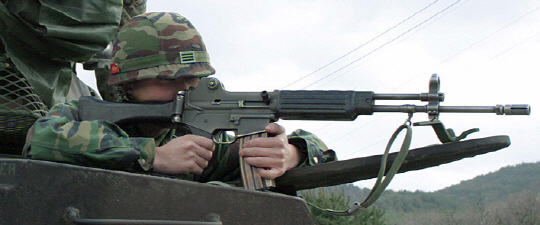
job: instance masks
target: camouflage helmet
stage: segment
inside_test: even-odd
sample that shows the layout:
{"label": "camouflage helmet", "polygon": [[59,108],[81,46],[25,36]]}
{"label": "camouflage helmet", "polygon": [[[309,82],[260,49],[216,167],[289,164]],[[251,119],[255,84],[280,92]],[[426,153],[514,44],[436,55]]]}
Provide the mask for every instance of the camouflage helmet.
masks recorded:
{"label": "camouflage helmet", "polygon": [[176,13],[156,12],[158,13],[147,13],[134,17],[130,20],[121,28],[113,41],[113,46],[111,70],[111,75],[108,82],[109,85],[119,85],[133,81],[151,78],[164,79],[176,79],[186,77],[205,77],[214,74],[215,71],[209,62],[209,57],[202,39],[200,35],[188,19]]}

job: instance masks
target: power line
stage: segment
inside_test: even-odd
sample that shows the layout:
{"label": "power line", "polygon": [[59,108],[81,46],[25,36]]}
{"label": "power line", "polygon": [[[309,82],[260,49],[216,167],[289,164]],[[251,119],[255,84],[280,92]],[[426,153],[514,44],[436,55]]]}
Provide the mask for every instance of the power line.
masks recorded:
{"label": "power line", "polygon": [[379,118],[374,119],[367,123],[366,123],[359,127],[340,136],[340,137],[337,138],[327,143],[330,144],[338,140],[342,139],[342,138],[351,134],[369,125],[386,116],[388,114],[377,117]]}
{"label": "power line", "polygon": [[[321,85],[322,86],[324,86],[343,76],[362,65],[363,65],[363,63],[354,67],[343,73],[338,76],[333,77],[332,79]],[[434,23],[440,19],[444,17],[444,15],[440,16],[440,17],[433,20],[429,23],[420,28],[415,31],[410,33],[409,36]],[[469,0],[465,0],[462,4],[451,10],[446,12],[445,15],[453,11],[466,4]],[[404,38],[399,41],[394,44],[396,44],[406,39],[407,38]],[[403,85],[401,85],[394,89],[391,90],[394,90],[402,86]],[[419,76],[416,77],[412,79],[415,79]],[[412,81],[410,80],[405,83]],[[365,60],[364,63],[366,62]]]}
{"label": "power line", "polygon": [[370,148],[386,141],[388,141],[388,139],[381,139],[365,147],[355,151],[351,153],[344,156],[342,157],[346,159],[348,157],[352,155],[354,155],[362,151]]}
{"label": "power line", "polygon": [[[389,41],[354,61],[344,66],[330,74],[324,77],[305,87],[304,89],[315,84],[316,83],[346,68],[360,60],[366,57],[385,46],[393,42],[403,36],[409,33],[413,30],[421,26],[454,6],[462,0],[459,0],[440,11],[413,27]],[[328,145],[363,128],[375,122],[386,115],[377,118],[355,129],[344,134],[328,143]],[[356,151],[346,156],[351,155],[375,145],[385,140],[380,140],[371,145],[364,148]]]}
{"label": "power line", "polygon": [[[464,52],[482,42],[489,38],[495,34],[508,27],[515,24],[517,22],[540,8],[540,6],[522,15],[513,21],[506,25],[498,29],[480,40],[471,45],[459,52],[444,60],[440,63],[438,65],[442,64],[460,54]],[[494,58],[498,56],[498,55],[494,57],[492,58]]]}
{"label": "power line", "polygon": [[[504,26],[491,33],[485,37],[474,43],[457,53],[442,61],[435,66],[436,67],[441,65],[461,54],[482,42],[488,39],[494,35],[507,28],[513,25],[517,22],[528,16],[532,13],[540,9],[540,5],[532,10],[520,16],[511,22]],[[527,41],[536,36],[540,33],[538,33],[528,38],[524,41],[515,45],[508,49],[491,58],[486,61],[489,61],[505,53],[511,49]],[[394,89],[394,90],[399,88],[407,84],[413,80],[421,76],[424,76],[421,74],[417,76],[416,76],[400,85],[395,88]]]}
{"label": "power line", "polygon": [[[438,64],[439,65],[444,63],[450,59],[468,50],[479,43],[484,41],[495,34],[508,27],[515,24],[515,23],[529,15],[534,12],[540,9],[540,6],[520,16],[516,19],[504,26],[491,33],[485,37],[464,49],[458,53],[450,57]],[[539,32],[508,48],[496,55],[486,61],[490,61],[508,52],[518,46],[540,35],[540,32]],[[369,124],[370,124],[381,118],[382,116],[362,126],[339,137],[339,138],[335,139],[330,143],[334,142],[340,139],[353,133]],[[343,157],[347,157],[353,155],[359,152],[381,143],[384,139],[376,142],[359,150],[357,150]],[[409,82],[415,78],[405,82],[405,84]]]}
{"label": "power line", "polygon": [[437,0],[434,1],[422,9],[412,14],[412,15],[398,23],[370,40],[362,44],[356,48],[352,50],[338,58],[323,66],[293,82],[283,87],[282,89],[284,89],[308,77],[323,69],[332,64],[349,55],[366,45],[372,42],[380,37],[385,34],[402,24],[415,16],[428,8],[437,2],[439,1]]}
{"label": "power line", "polygon": [[512,49],[522,44],[539,35],[540,35],[540,32],[539,32],[535,34],[521,42],[516,44],[509,48],[505,50],[491,58],[486,61],[490,61],[506,53]]}
{"label": "power line", "polygon": [[[376,51],[389,44],[410,32],[420,26],[431,20],[440,14],[446,11],[454,6],[462,0],[459,0],[443,9],[422,22],[413,27],[391,40],[385,43],[374,50],[368,53],[356,60],[350,63],[328,75],[307,86],[302,89],[304,89],[338,72],[343,69],[364,58]],[[291,84],[287,85],[286,87],[291,85],[302,79],[303,79],[309,76],[323,68],[342,58],[356,50],[362,47],[366,44],[374,40],[379,37],[406,21],[405,20],[394,26],[378,36],[343,56],[326,65],[296,81]],[[375,122],[385,115],[377,118],[353,130],[348,132],[337,138],[329,142],[328,145],[361,129]],[[435,1],[421,10],[415,13],[407,19],[407,20],[413,17],[413,16],[426,9],[438,1]],[[351,154],[359,152],[357,151]]]}
{"label": "power line", "polygon": [[302,89],[305,89],[329,77],[340,71],[345,68],[346,68],[360,60],[368,56],[382,48],[387,45],[391,43],[410,32],[420,26],[424,24],[435,17],[449,9],[460,2],[462,0],[457,0],[457,1],[440,11],[435,14],[422,22],[418,24],[406,31],[389,41],[385,43],[373,50],[367,53],[359,58],[344,66],[325,76],[307,86],[306,86]]}

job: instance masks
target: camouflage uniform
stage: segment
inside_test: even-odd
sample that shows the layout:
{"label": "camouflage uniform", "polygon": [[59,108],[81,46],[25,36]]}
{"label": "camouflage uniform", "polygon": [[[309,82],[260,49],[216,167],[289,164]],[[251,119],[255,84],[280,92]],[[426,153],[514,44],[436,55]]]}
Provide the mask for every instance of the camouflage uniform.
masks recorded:
{"label": "camouflage uniform", "polygon": [[[31,146],[28,155],[34,158],[111,169],[134,171],[151,171],[154,158],[155,147],[163,145],[175,137],[175,130],[171,130],[155,139],[142,136],[138,126],[120,127],[110,122],[98,120],[92,121],[80,121],[78,114],[78,101],[54,106],[47,117],[38,120],[30,130],[27,143]],[[216,73],[211,65],[200,35],[189,21],[180,15],[172,13],[148,13],[131,19],[119,32],[113,43],[113,61],[109,85],[119,85],[148,78],[169,79],[176,79],[184,77],[204,77]],[[237,150],[226,145],[218,145],[208,165],[200,175],[182,175],[181,178],[203,182],[213,181],[238,182],[240,177]],[[305,159],[301,166],[325,162],[335,160],[335,154],[330,150],[314,135],[302,130],[297,130],[288,136],[290,142],[303,152]],[[191,57],[188,63],[181,57],[187,55]]]}
{"label": "camouflage uniform", "polygon": [[[155,139],[151,138],[137,137],[140,132],[136,127],[120,128],[115,124],[104,121],[78,121],[78,100],[74,102],[57,105],[52,109],[47,117],[38,120],[29,133],[31,149],[28,155],[33,158],[102,168],[132,171],[151,171],[155,147],[163,145],[174,138],[174,129]],[[207,167],[200,176],[187,175],[182,178],[203,182],[214,181],[232,182],[239,181],[238,155],[225,145],[217,145],[212,159]],[[315,135],[302,130],[298,130],[288,135],[289,141],[308,155],[303,166],[335,160],[334,152],[328,149]]]}
{"label": "camouflage uniform", "polygon": [[88,86],[79,80],[74,70],[76,62],[85,62],[108,45],[118,30],[122,21],[145,11],[146,0],[109,0],[77,1],[25,0],[18,1],[0,1],[0,37],[3,48],[13,63],[29,82],[44,103],[50,108],[56,104],[70,101],[86,95],[92,95]]}
{"label": "camouflage uniform", "polygon": [[[94,91],[80,80],[75,70],[75,62],[85,62],[85,70],[88,63],[96,60],[94,55],[100,52],[109,44],[119,28],[119,24],[126,22],[131,17],[145,12],[146,0],[87,0],[83,1],[67,0],[18,0],[14,1],[0,0],[0,147],[0,153],[7,154],[20,155],[24,144],[27,131],[36,119],[44,116],[49,109],[56,104],[68,102],[77,99],[81,96],[95,95]],[[109,74],[105,72],[106,68],[95,69],[98,88],[102,96],[109,96],[114,89],[106,84]],[[101,64],[109,66],[110,62]]]}

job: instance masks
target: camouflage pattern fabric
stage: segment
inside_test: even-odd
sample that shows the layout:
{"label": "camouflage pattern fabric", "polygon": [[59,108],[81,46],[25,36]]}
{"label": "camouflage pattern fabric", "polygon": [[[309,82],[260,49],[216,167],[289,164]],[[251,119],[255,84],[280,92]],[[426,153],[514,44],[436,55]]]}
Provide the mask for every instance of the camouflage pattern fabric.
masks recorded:
{"label": "camouflage pattern fabric", "polygon": [[31,148],[29,155],[36,159],[40,159],[81,165],[112,169],[135,170],[139,168],[146,170],[150,169],[154,155],[155,141],[151,138],[143,138],[131,137],[116,125],[105,121],[79,121],[78,116],[78,101],[76,100],[69,103],[59,104],[52,108],[46,118],[38,119],[35,124],[31,127],[27,136],[27,145],[30,144]]}
{"label": "camouflage pattern fabric", "polygon": [[110,85],[118,85],[132,81],[151,78],[166,79],[175,79],[183,77],[205,77],[214,74],[215,70],[210,64],[207,52],[201,36],[189,20],[179,14],[159,12],[160,13],[148,13],[137,16],[133,18],[121,28],[113,41],[113,48],[111,70],[111,76],[108,83]]}
{"label": "camouflage pattern fabric", "polygon": [[[290,143],[294,145],[306,154],[306,160],[299,166],[308,165],[312,165],[320,163],[328,162],[337,160],[337,156],[333,150],[327,148],[323,141],[313,134],[309,132],[304,130],[298,129],[288,136]],[[311,151],[314,149],[321,149],[323,154],[317,151]]]}
{"label": "camouflage pattern fabric", "polygon": [[120,26],[122,26],[130,20],[131,18],[144,13],[146,12],[146,0],[123,0],[123,8],[121,17]]}
{"label": "camouflage pattern fabric", "polygon": [[77,75],[74,71],[74,62],[84,62],[103,49],[108,45],[118,30],[123,8],[122,0],[59,1],[55,0],[20,0],[16,1],[0,1],[0,36],[3,46],[17,68],[25,77],[46,106],[51,107],[58,103],[68,102],[81,96],[92,95],[88,87],[76,77]]}
{"label": "camouflage pattern fabric", "polygon": [[[27,145],[31,148],[25,155],[37,159],[68,163],[87,166],[129,171],[144,171],[151,172],[155,147],[163,145],[174,138],[174,129],[156,139],[150,138],[136,137],[139,132],[136,128],[130,129],[122,129],[116,125],[105,121],[80,121],[78,117],[78,100],[70,103],[60,104],[54,107],[45,118],[38,119],[28,133]],[[217,145],[213,157],[208,166],[201,175],[188,174],[179,176],[179,178],[203,182],[218,181],[240,184],[240,174],[238,166],[229,166],[238,164],[238,158],[237,153],[231,152],[227,145]],[[291,143],[301,149],[308,157],[301,166],[307,166],[335,160],[333,151],[327,149],[323,142],[313,134],[302,130],[297,130],[288,136]]]}
{"label": "camouflage pattern fabric", "polygon": [[78,1],[68,0],[64,1],[50,0],[18,0],[16,1],[0,1],[0,38],[4,46],[17,68],[25,77],[46,105],[51,107],[58,103],[62,103],[77,99],[81,96],[91,95],[88,87],[76,77],[77,75],[74,71],[74,62],[84,62],[103,49],[109,44],[123,22],[146,11],[146,0],[94,0]]}

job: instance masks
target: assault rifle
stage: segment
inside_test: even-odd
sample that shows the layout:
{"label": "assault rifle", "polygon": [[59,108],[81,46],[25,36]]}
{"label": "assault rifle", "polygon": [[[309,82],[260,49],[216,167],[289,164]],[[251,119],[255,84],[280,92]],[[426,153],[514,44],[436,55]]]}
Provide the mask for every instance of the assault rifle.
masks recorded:
{"label": "assault rifle", "polygon": [[[224,142],[217,137],[224,133],[234,133],[234,141],[243,142],[250,139],[265,135],[264,130],[266,125],[279,119],[288,120],[315,120],[352,121],[359,115],[369,115],[380,112],[398,112],[411,114],[418,113],[428,113],[429,121],[414,124],[433,127],[442,143],[456,142],[479,129],[471,129],[456,137],[452,129],[446,129],[438,118],[440,113],[494,113],[500,115],[530,115],[530,105],[462,106],[441,106],[440,102],[444,102],[444,94],[439,92],[440,80],[435,73],[430,80],[428,93],[414,94],[378,94],[368,91],[346,91],[276,90],[272,92],[227,92],[217,78],[204,78],[200,80],[198,87],[187,91],[180,91],[173,102],[156,104],[116,103],[102,101],[92,97],[81,97],[79,102],[80,120],[106,120],[120,125],[147,122],[178,125],[188,133],[214,138],[215,143],[228,144],[232,142]],[[271,181],[261,179],[257,171],[241,161],[244,182],[244,186],[250,189],[257,189],[270,187],[276,185]],[[417,100],[428,103],[425,105],[378,105],[374,103],[380,100]],[[436,164],[428,163],[428,167]]]}

